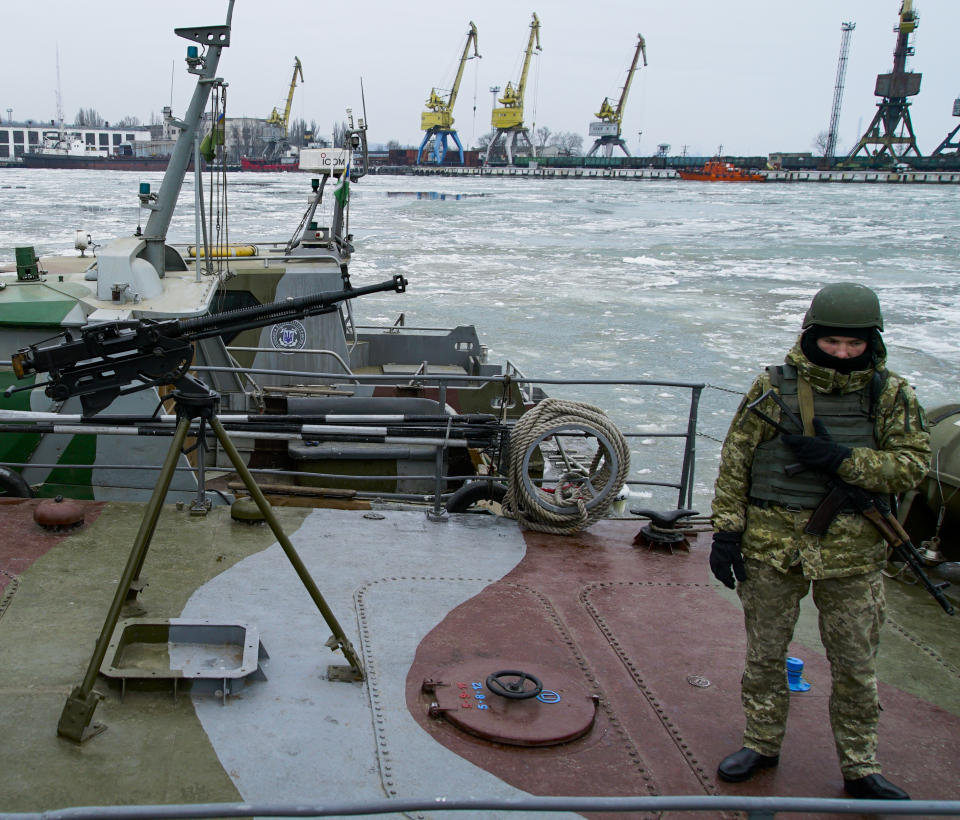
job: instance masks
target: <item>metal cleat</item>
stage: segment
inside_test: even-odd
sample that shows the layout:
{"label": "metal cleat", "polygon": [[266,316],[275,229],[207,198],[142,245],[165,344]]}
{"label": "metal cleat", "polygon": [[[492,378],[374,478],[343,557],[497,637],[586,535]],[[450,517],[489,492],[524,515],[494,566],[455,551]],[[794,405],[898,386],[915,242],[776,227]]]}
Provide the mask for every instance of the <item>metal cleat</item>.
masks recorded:
{"label": "metal cleat", "polygon": [[644,545],[651,549],[657,546],[666,546],[672,555],[675,546],[680,546],[689,551],[690,546],[687,532],[677,526],[681,519],[698,514],[696,510],[678,509],[666,512],[661,512],[645,509],[631,509],[632,514],[649,518],[651,522],[642,528],[633,541],[634,545]]}

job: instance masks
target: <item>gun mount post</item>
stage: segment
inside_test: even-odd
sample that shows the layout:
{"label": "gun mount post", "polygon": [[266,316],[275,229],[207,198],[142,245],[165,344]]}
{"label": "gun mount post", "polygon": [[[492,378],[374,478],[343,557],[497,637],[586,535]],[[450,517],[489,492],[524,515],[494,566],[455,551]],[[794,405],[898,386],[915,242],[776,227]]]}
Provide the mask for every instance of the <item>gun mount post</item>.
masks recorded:
{"label": "gun mount post", "polygon": [[93,688],[118,622],[121,610],[134,580],[139,575],[155,532],[165,498],[193,419],[198,418],[208,423],[293,567],[333,634],[326,644],[334,651],[340,648],[349,665],[348,669],[332,666],[327,669],[331,679],[356,681],[364,679],[364,670],[360,659],[269,504],[216,415],[219,395],[193,377],[185,376],[177,382],[172,396],[176,406],[177,426],[156,485],[142,517],[141,524],[116,590],[82,682],[73,689],[66,702],[59,721],[57,730],[60,737],[82,744],[107,728],[101,724],[91,724],[94,711],[101,697]]}

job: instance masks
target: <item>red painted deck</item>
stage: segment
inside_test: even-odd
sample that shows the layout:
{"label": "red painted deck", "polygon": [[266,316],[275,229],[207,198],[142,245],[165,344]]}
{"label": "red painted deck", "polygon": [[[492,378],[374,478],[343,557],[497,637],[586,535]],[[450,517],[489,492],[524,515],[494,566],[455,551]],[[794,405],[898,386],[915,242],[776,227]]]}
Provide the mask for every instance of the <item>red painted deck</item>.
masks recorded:
{"label": "red painted deck", "polygon": [[[541,795],[720,794],[844,797],[828,719],[829,671],[826,659],[814,649],[794,643],[790,651],[806,660],[805,678],[813,684],[811,692],[793,695],[789,727],[780,765],[741,785],[717,780],[717,762],[740,746],[743,723],[738,688],[745,645],[741,612],[737,604],[722,594],[708,572],[706,535],[688,552],[649,551],[631,545],[637,523],[609,521],[594,525],[589,532],[568,539],[527,532],[528,554],[513,572],[452,612],[421,644],[407,679],[408,707],[418,723],[440,743],[519,788]],[[549,748],[527,749],[482,741],[426,713],[431,697],[419,691],[425,677],[455,683],[447,672],[476,662],[492,671],[509,668],[545,673],[544,688],[568,684],[600,697],[596,723],[585,737]],[[882,684],[881,757],[886,775],[918,799],[954,799],[960,768],[957,752],[960,718],[894,687]],[[692,685],[703,677],[710,686]]]}

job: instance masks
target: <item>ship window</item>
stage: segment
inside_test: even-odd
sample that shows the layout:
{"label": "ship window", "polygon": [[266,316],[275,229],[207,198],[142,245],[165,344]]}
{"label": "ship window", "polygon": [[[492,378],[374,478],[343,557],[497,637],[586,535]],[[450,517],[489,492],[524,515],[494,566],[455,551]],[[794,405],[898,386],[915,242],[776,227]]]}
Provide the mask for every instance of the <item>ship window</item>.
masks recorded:
{"label": "ship window", "polygon": [[9,145],[0,145],[0,157],[4,158],[8,158],[10,154],[9,153]]}
{"label": "ship window", "polygon": [[133,134],[125,134],[125,141],[129,142],[133,142],[135,139],[135,135]]}
{"label": "ship window", "polygon": [[31,131],[28,134],[28,141],[30,145],[39,145],[39,132]]}
{"label": "ship window", "polygon": [[102,133],[98,135],[99,139],[99,144],[102,148],[109,145],[109,134]]}
{"label": "ship window", "polygon": [[92,133],[87,133],[85,136],[85,140],[86,144],[91,146],[95,145],[96,135]]}
{"label": "ship window", "polygon": [[114,146],[117,146],[121,144],[121,134],[113,134],[112,137],[112,141]]}
{"label": "ship window", "polygon": [[24,149],[23,145],[16,145],[14,146],[15,156],[22,156],[24,153]]}
{"label": "ship window", "polygon": [[24,140],[24,131],[13,131],[14,143],[23,144]]}
{"label": "ship window", "polygon": [[4,130],[0,130],[0,142],[9,142],[9,131]]}

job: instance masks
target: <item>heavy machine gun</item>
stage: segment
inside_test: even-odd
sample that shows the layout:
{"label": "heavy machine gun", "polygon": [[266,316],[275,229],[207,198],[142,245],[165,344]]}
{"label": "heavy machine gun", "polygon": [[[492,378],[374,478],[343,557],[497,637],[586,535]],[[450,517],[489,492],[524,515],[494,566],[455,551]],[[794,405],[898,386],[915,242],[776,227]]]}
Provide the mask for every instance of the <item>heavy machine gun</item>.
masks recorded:
{"label": "heavy machine gun", "polygon": [[[852,507],[873,524],[896,558],[908,566],[921,584],[949,616],[954,614],[954,608],[942,592],[950,583],[934,584],[924,572],[921,556],[903,526],[894,514],[888,501],[882,494],[870,492],[834,476],[827,481],[828,491],[811,515],[804,532],[816,536],[824,535],[837,514]],[[802,433],[804,429],[803,422],[786,404],[776,390],[770,389],[753,402],[747,405],[747,409],[782,434],[791,435],[792,431],[761,410],[759,406],[769,399],[775,402],[785,417]],[[784,469],[789,474],[794,474],[808,468],[799,463],[788,465]]]}
{"label": "heavy machine gun", "polygon": [[364,295],[385,291],[404,292],[408,281],[401,275],[396,275],[390,280],[368,286],[321,293],[220,313],[196,317],[164,320],[138,319],[90,325],[77,331],[67,330],[52,340],[21,349],[12,356],[13,370],[20,380],[32,374],[49,373],[49,380],[7,389],[7,394],[43,387],[47,395],[58,402],[78,395],[85,415],[95,415],[119,396],[162,385],[171,385],[190,393],[191,382],[201,384],[187,375],[194,353],[193,341],[334,311],[338,303]]}
{"label": "heavy machine gun", "polygon": [[46,372],[50,379],[30,385],[8,388],[7,393],[44,387],[46,394],[58,400],[79,396],[85,415],[94,415],[119,395],[162,385],[172,385],[177,422],[168,453],[152,493],[82,682],[70,692],[58,725],[58,735],[81,744],[104,728],[90,723],[100,697],[93,688],[121,612],[144,563],[177,461],[182,454],[194,420],[200,419],[196,446],[203,448],[207,427],[212,431],[333,634],[326,645],[342,652],[348,667],[330,667],[328,674],[351,680],[364,678],[362,662],[323,596],[217,416],[218,395],[188,371],[193,360],[193,342],[218,335],[329,312],[341,302],[367,294],[386,291],[404,292],[408,281],[400,274],[390,280],[364,287],[327,292],[212,315],[159,321],[147,319],[111,322],[65,331],[53,340],[24,347],[11,357],[17,378]]}

